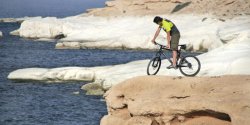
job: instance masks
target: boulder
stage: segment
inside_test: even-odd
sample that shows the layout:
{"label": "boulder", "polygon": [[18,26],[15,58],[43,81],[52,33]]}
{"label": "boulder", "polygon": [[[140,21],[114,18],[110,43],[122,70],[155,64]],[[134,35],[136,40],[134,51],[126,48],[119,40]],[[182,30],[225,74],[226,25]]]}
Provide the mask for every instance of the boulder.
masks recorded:
{"label": "boulder", "polygon": [[43,19],[37,18],[26,20],[23,22],[18,30],[19,31],[15,31],[14,34],[18,34],[22,37],[31,38],[52,38],[50,39],[54,38],[59,35],[62,34],[63,28],[63,22],[60,20],[54,17],[49,17],[45,18],[41,18]]}
{"label": "boulder", "polygon": [[86,95],[103,95],[104,93],[104,91],[102,87],[99,83],[89,83],[91,84],[86,84],[81,87],[81,89],[86,91]]}

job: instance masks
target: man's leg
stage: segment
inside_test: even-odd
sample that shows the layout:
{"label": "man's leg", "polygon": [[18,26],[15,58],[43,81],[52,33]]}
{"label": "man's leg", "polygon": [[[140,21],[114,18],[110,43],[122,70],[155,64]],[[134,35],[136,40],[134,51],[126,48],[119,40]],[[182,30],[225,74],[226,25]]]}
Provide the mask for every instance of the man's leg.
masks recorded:
{"label": "man's leg", "polygon": [[178,45],[180,37],[180,34],[173,34],[171,37],[171,49],[173,50],[172,53],[173,60],[172,61],[173,64],[166,68],[168,68],[168,69],[172,68],[176,68],[177,64],[176,66],[177,62],[177,55]]}
{"label": "man's leg", "polygon": [[174,68],[175,66],[176,68],[177,60],[177,51],[175,49],[172,53],[173,60],[172,60]]}

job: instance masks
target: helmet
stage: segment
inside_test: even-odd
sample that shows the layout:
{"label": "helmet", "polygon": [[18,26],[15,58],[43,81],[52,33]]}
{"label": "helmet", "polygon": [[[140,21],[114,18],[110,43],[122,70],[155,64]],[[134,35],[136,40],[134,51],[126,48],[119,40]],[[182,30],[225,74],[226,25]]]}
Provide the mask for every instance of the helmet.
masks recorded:
{"label": "helmet", "polygon": [[161,17],[157,16],[156,16],[153,21],[153,22],[157,24],[163,20]]}

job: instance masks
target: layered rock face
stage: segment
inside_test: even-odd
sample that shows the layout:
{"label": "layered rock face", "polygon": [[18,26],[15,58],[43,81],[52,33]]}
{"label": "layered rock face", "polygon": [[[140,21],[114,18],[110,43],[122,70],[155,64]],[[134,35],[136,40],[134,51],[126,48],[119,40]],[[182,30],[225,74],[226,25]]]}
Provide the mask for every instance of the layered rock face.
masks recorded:
{"label": "layered rock face", "polygon": [[143,77],[139,77],[127,80],[113,87],[108,91],[106,92],[105,97],[108,109],[108,115],[104,116],[101,121],[101,125],[249,125],[250,121],[250,76],[232,76],[210,77],[189,78],[158,76],[145,76]]}
{"label": "layered rock face", "polygon": [[250,15],[250,1],[248,0],[116,0],[112,1],[108,1],[106,2],[106,6],[105,8],[95,9],[91,9],[87,12],[92,15],[101,16],[111,16],[132,15],[145,15],[166,14],[176,13],[189,14],[191,13],[196,14],[210,14],[215,15],[221,17],[232,17],[240,15]]}

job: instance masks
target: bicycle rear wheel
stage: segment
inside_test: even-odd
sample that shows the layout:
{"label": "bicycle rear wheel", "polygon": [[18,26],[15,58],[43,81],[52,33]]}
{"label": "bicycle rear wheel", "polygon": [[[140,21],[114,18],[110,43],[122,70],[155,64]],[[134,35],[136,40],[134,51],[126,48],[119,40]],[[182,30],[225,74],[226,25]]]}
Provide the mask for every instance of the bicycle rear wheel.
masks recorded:
{"label": "bicycle rear wheel", "polygon": [[161,66],[161,58],[159,57],[153,57],[155,58],[151,59],[147,67],[147,74],[150,75],[156,75],[158,72]]}
{"label": "bicycle rear wheel", "polygon": [[189,55],[191,56],[186,56],[180,60],[179,67],[180,72],[184,75],[187,76],[194,76],[198,74],[200,70],[201,66],[199,59],[197,57],[193,56]]}

